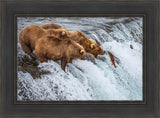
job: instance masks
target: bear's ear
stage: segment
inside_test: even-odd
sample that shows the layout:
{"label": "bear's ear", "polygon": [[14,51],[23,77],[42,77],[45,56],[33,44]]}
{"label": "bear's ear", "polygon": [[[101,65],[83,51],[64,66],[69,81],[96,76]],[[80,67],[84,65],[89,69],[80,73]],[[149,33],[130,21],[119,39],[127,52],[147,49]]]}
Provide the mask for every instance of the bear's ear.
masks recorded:
{"label": "bear's ear", "polygon": [[61,34],[62,37],[67,38],[68,38],[68,32],[64,31],[62,31]]}
{"label": "bear's ear", "polygon": [[80,54],[83,54],[84,52],[85,51],[81,49],[80,52]]}
{"label": "bear's ear", "polygon": [[66,32],[64,31],[62,31],[62,36],[66,35]]}
{"label": "bear's ear", "polygon": [[90,39],[88,40],[93,41],[93,39]]}
{"label": "bear's ear", "polygon": [[92,44],[90,46],[92,50],[95,46],[95,44]]}

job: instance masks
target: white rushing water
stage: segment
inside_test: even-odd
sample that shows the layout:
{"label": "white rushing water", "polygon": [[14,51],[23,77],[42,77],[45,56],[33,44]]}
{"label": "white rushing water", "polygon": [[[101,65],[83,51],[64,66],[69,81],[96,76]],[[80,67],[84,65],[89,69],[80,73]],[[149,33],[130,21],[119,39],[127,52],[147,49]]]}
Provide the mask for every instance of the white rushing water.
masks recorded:
{"label": "white rushing water", "polygon": [[[110,18],[100,17],[96,18],[92,17],[52,17],[19,17],[17,21],[18,21],[18,31],[17,36],[19,36],[20,31],[25,27],[34,24],[39,26],[43,24],[50,23],[56,23],[70,30],[79,30],[83,32],[87,36],[85,37],[91,38],[101,46],[105,51],[109,51],[114,55],[116,59],[115,63],[117,68],[111,65],[110,59],[108,54],[103,55],[99,55],[99,59],[95,59],[94,61],[88,60],[73,60],[72,64],[67,64],[66,73],[61,69],[60,62],[55,62],[50,60],[46,63],[39,63],[38,67],[41,70],[45,70],[51,72],[48,74],[44,74],[37,78],[38,79],[33,79],[30,73],[26,71],[18,70],[17,77],[17,100],[42,100],[46,101],[51,100],[101,100],[142,100],[143,95],[142,94],[142,58],[143,26],[143,18],[131,18],[127,17],[123,18]],[[18,58],[23,58],[25,54],[21,48],[21,47],[18,41],[17,50]],[[133,47],[133,49],[130,48]]]}

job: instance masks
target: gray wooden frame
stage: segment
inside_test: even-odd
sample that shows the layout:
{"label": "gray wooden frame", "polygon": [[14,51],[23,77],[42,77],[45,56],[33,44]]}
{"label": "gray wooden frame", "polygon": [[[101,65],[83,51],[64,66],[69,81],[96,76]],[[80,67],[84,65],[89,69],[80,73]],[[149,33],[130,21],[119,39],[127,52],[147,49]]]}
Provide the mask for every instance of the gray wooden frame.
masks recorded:
{"label": "gray wooden frame", "polygon": [[[1,70],[1,92],[0,96],[1,104],[1,117],[53,117],[62,117],[66,116],[71,117],[83,117],[81,116],[90,117],[141,117],[160,117],[159,106],[160,91],[159,88],[159,66],[158,68],[159,60],[159,8],[159,2],[157,1],[118,1],[97,1],[93,2],[89,1],[69,1],[65,2],[59,1],[60,2],[50,1],[30,1],[26,2],[10,1],[5,1],[1,2],[1,11],[1,18]],[[144,91],[144,98],[142,102],[130,102],[112,101],[106,102],[102,101],[95,104],[93,104],[90,102],[65,102],[60,104],[56,103],[52,103],[48,102],[47,104],[42,102],[39,103],[35,102],[33,104],[25,103],[16,103],[14,97],[15,99],[15,88],[16,66],[15,62],[16,48],[16,29],[14,19],[18,14],[29,16],[34,15],[43,15],[47,16],[55,14],[55,16],[61,15],[66,16],[107,16],[135,16],[139,15],[144,17],[145,20],[144,25],[143,64],[143,68]]]}

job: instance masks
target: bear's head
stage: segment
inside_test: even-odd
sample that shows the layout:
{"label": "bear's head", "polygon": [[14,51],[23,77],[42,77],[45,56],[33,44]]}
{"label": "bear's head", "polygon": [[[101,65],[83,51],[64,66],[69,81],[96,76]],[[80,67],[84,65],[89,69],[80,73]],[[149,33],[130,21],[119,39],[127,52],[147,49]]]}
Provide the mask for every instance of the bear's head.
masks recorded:
{"label": "bear's head", "polygon": [[86,58],[86,52],[84,48],[80,45],[74,41],[73,41],[69,39],[67,41],[69,45],[68,48],[71,54],[71,58],[75,58],[83,60],[87,59]]}
{"label": "bear's head", "polygon": [[105,51],[96,43],[91,39],[88,39],[89,44],[88,42],[88,49],[87,47],[88,51],[87,52],[92,54],[96,59],[98,55],[104,55]]}
{"label": "bear's head", "polygon": [[87,36],[86,38],[82,32],[78,31],[79,41],[80,39],[80,44],[83,45],[84,49],[85,47],[86,52],[92,54],[96,59],[98,55],[103,55],[105,53],[103,49],[101,49],[101,47],[91,39],[88,39]]}

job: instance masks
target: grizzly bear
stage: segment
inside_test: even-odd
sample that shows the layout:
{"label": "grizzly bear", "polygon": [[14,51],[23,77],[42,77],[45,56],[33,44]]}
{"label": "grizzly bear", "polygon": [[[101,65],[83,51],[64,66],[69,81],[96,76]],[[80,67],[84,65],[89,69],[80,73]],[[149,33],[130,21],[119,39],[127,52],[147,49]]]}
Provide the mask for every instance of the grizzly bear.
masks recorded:
{"label": "grizzly bear", "polygon": [[97,58],[98,55],[103,55],[105,53],[104,50],[102,50],[100,46],[91,39],[86,38],[82,32],[80,31],[69,31],[69,35],[68,33],[69,38],[83,46],[87,54],[88,53],[92,55],[93,55],[93,57]]}
{"label": "grizzly bear", "polygon": [[52,37],[53,36],[61,40],[66,39],[64,38],[68,38],[67,34],[64,30],[60,29],[54,29],[46,30],[36,25],[31,25],[29,26],[24,28],[20,33],[19,37],[19,41],[24,52],[28,54],[28,55],[33,58],[35,57],[31,55],[33,54],[31,54],[35,48],[35,43],[40,37],[44,36],[48,36]]}
{"label": "grizzly bear", "polygon": [[71,31],[66,29],[59,25],[54,23],[49,23],[51,24],[45,24],[41,26],[43,28],[47,30],[48,29],[62,29],[66,31],[67,32],[70,39],[78,43],[83,46],[87,54],[88,53],[92,55],[92,56],[97,58],[98,55],[103,55],[105,53],[104,50],[102,50],[100,46],[91,39],[89,39],[86,37],[85,36],[81,31]]}
{"label": "grizzly bear", "polygon": [[73,61],[71,60],[75,58],[78,59],[85,59],[85,55],[86,53],[83,47],[81,46],[77,43],[69,39],[65,40],[60,40],[54,37],[47,36],[49,37],[42,37],[39,39],[37,41],[35,45],[35,53],[40,62],[47,62],[48,59],[50,59],[54,61],[59,60],[61,60],[61,67],[65,72],[65,68],[67,64],[68,63]]}

